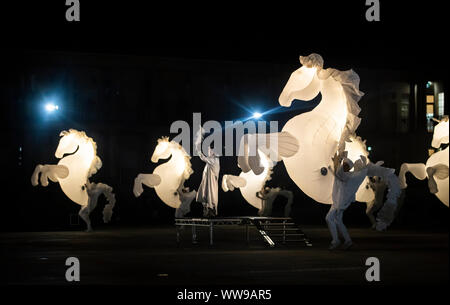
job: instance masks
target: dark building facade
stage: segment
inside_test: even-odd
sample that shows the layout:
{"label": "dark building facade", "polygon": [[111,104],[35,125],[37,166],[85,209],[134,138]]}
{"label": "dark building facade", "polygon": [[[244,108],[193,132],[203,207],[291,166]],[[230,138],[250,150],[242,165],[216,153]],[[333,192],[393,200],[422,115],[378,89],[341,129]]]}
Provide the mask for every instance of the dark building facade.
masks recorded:
{"label": "dark building facade", "polygon": [[[192,125],[192,112],[201,112],[203,121],[212,120],[223,122],[249,116],[248,109],[267,110],[278,106],[278,97],[290,74],[300,66],[298,60],[293,58],[292,63],[250,62],[108,54],[64,52],[20,52],[14,54],[15,65],[9,69],[3,80],[2,105],[7,127],[5,136],[10,144],[3,151],[7,175],[3,177],[3,182],[18,200],[14,204],[6,205],[7,212],[2,225],[6,228],[51,228],[69,226],[79,208],[62,193],[57,184],[52,184],[45,189],[31,186],[30,177],[36,164],[54,164],[58,160],[53,156],[59,140],[59,132],[71,128],[83,130],[96,141],[103,166],[91,180],[107,183],[114,187],[118,200],[113,221],[126,224],[171,223],[174,211],[162,203],[153,190],[147,189],[141,197],[135,199],[132,192],[133,180],[139,172],[152,172],[155,165],[149,160],[158,138],[171,135],[169,129],[172,122],[182,119]],[[403,162],[425,162],[428,156],[432,135],[429,126],[431,117],[439,118],[448,113],[448,88],[439,75],[425,75],[402,69],[393,70],[341,62],[339,69],[354,69],[361,79],[360,88],[365,94],[360,102],[362,122],[357,132],[371,149],[369,157],[374,161],[384,160],[386,166],[398,169]],[[409,209],[396,221],[406,224],[414,222],[419,212],[438,224],[444,223],[443,206],[427,189],[426,181],[411,181],[404,204]],[[276,166],[270,185],[281,185],[294,191],[293,216],[303,223],[323,223],[328,206],[316,203],[305,195],[287,176],[284,166],[281,162]],[[219,213],[225,216],[256,214],[256,210],[247,204],[238,191],[225,193],[220,191]],[[347,214],[349,223],[365,225],[364,204],[354,204]],[[223,156],[221,163],[221,174],[239,174],[236,158]],[[200,182],[203,163],[196,158],[192,158],[194,173],[186,183],[195,189]],[[307,109],[269,114],[265,120],[279,120],[279,129],[291,117]],[[59,105],[58,111],[51,115],[43,111],[44,104],[50,101]],[[101,208],[93,213],[94,224],[101,222]],[[331,64],[339,60],[336,56],[329,64],[325,55],[325,67],[336,67]]]}

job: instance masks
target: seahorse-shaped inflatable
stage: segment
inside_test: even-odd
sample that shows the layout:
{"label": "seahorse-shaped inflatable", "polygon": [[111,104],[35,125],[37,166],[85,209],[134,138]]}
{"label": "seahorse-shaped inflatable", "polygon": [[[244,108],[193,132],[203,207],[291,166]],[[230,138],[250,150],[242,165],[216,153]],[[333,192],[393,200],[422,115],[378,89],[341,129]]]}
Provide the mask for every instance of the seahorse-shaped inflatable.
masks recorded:
{"label": "seahorse-shaped inflatable", "polygon": [[159,139],[158,138],[158,143],[151,158],[152,162],[157,163],[161,159],[167,159],[171,157],[169,161],[158,166],[154,169],[153,174],[139,174],[135,179],[133,191],[134,195],[138,197],[142,194],[143,190],[142,184],[154,188],[158,196],[164,203],[173,208],[178,208],[181,203],[178,192],[181,183],[188,179],[193,172],[190,161],[190,157],[180,144],[174,141],[169,141],[168,137],[164,137]]}

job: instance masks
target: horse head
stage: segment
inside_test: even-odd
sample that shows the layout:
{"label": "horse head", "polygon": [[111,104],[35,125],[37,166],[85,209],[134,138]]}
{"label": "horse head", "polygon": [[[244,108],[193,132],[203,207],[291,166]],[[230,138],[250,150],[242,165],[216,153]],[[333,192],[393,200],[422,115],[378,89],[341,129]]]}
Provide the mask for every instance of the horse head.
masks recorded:
{"label": "horse head", "polygon": [[305,57],[300,55],[300,62],[302,67],[293,72],[290,77],[279,97],[279,102],[281,106],[290,107],[293,100],[309,101],[315,98],[319,94],[321,87],[321,82],[318,77],[317,73],[321,71],[323,66],[323,58],[319,55],[314,53]]}
{"label": "horse head", "polygon": [[442,120],[432,119],[438,123],[434,128],[433,138],[431,143],[432,147],[437,148],[438,148],[443,144],[448,144],[449,142],[449,117],[445,116]]}
{"label": "horse head", "polygon": [[62,157],[66,154],[72,154],[76,152],[78,150],[79,146],[80,139],[79,135],[71,130],[69,131],[62,131],[60,134],[61,138],[59,142],[58,146],[55,152],[55,157],[59,159],[64,158]]}
{"label": "horse head", "polygon": [[151,158],[152,163],[157,163],[159,159],[166,159],[170,157],[172,153],[172,146],[170,141],[169,143],[169,138],[167,137],[163,137],[159,139],[158,138],[158,143],[155,149]]}

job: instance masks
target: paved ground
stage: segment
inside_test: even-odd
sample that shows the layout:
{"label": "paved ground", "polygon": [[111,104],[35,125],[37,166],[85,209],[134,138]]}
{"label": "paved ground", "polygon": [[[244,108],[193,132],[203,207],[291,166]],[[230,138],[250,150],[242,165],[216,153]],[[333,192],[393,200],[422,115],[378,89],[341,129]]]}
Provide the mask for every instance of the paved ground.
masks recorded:
{"label": "paved ground", "polygon": [[249,246],[245,244],[243,227],[216,228],[215,245],[210,248],[206,229],[199,232],[200,243],[194,246],[190,242],[190,231],[185,231],[180,249],[175,245],[175,227],[161,227],[131,228],[112,228],[91,233],[79,232],[36,232],[0,233],[1,257],[2,283],[11,284],[65,284],[65,259],[70,256],[78,257],[81,265],[81,284],[154,284],[199,285],[203,284],[232,285],[240,284],[263,285],[334,284],[365,284],[366,258],[376,256],[381,262],[381,281],[385,284],[448,284],[449,277],[448,232],[438,232],[402,230],[392,230],[382,234],[368,229],[349,229],[356,245],[351,251],[328,251],[329,235],[325,227],[302,227],[313,242],[313,247],[306,247],[301,243],[278,246],[274,248],[266,247],[255,231],[251,232],[254,239]]}

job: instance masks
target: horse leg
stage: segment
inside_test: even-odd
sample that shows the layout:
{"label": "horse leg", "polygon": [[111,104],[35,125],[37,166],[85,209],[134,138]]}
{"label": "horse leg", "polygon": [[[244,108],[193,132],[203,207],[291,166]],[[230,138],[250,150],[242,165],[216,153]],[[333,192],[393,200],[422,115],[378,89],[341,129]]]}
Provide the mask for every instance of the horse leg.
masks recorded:
{"label": "horse leg", "polygon": [[39,175],[42,171],[43,165],[39,164],[36,166],[31,178],[31,182],[33,186],[37,186],[39,183]]}
{"label": "horse leg", "polygon": [[149,187],[154,187],[160,184],[161,183],[161,179],[159,175],[155,174],[138,174],[138,175],[135,179],[133,190],[135,197],[139,197],[143,192],[143,189],[142,184],[143,184]]}
{"label": "horse leg", "polygon": [[92,230],[91,222],[89,216],[90,213],[88,205],[84,205],[86,206],[82,206],[79,212],[79,216],[84,220],[87,225],[87,229],[86,232],[91,232]]}
{"label": "horse leg", "polygon": [[430,192],[434,194],[438,193],[438,187],[436,181],[436,177],[439,179],[446,179],[449,175],[449,169],[448,165],[442,164],[438,164],[431,167],[426,168],[426,172],[428,176],[428,184]]}
{"label": "horse leg", "polygon": [[425,168],[425,164],[421,163],[403,163],[401,166],[399,174],[399,179],[401,188],[404,189],[407,187],[406,179],[405,175],[407,172],[411,172],[416,178],[420,180],[424,180],[427,176],[426,170]]}
{"label": "horse leg", "polygon": [[90,232],[93,231],[91,224],[90,218],[89,217],[90,213],[94,210],[97,204],[97,202],[98,196],[95,196],[95,198],[89,198],[88,203],[87,205],[82,207],[80,210],[79,214],[81,218],[85,221],[87,225],[87,229],[86,232]]}
{"label": "horse leg", "polygon": [[[33,186],[37,186],[40,180],[41,185],[45,187],[48,186],[48,181],[49,179],[54,182],[58,182],[58,178],[65,178],[69,175],[69,171],[67,167],[63,165],[44,165],[38,164],[35,169],[33,173],[31,178],[31,182]],[[40,174],[40,179],[38,178]]]}

